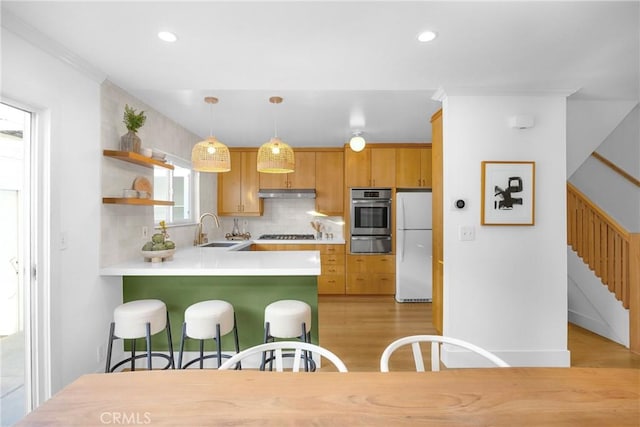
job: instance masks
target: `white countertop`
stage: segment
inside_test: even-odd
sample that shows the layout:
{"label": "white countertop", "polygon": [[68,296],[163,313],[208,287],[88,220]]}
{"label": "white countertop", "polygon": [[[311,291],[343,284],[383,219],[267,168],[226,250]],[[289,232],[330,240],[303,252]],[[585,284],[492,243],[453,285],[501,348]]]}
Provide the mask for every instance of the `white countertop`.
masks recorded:
{"label": "white countertop", "polygon": [[[232,249],[228,248],[210,248],[200,247],[178,248],[171,261],[157,262],[145,262],[142,258],[102,268],[100,272],[101,276],[317,276],[321,274],[320,255],[319,251],[239,251],[237,246]],[[253,241],[240,242],[241,247],[249,246]],[[262,243],[275,241],[259,241]],[[302,241],[293,241],[297,243]]]}

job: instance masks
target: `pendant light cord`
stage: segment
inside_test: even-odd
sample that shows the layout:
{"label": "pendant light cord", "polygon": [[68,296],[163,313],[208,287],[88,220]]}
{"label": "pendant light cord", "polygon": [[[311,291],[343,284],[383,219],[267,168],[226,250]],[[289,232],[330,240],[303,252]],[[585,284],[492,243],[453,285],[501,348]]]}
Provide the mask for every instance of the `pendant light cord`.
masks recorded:
{"label": "pendant light cord", "polygon": [[274,103],[273,112],[274,131],[274,138],[278,138],[277,119],[277,109],[276,111],[277,105],[278,104]]}

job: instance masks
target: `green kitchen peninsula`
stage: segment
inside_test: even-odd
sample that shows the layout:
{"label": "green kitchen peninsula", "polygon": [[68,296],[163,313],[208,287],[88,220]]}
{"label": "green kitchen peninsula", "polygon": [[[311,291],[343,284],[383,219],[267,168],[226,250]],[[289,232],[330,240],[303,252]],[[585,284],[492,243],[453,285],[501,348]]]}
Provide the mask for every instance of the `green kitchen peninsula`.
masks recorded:
{"label": "green kitchen peninsula", "polygon": [[[203,300],[218,299],[227,301],[234,306],[241,350],[262,343],[264,331],[264,307],[275,300],[294,299],[304,301],[312,307],[311,341],[318,344],[318,308],[317,277],[321,272],[319,251],[230,251],[213,248],[195,247],[177,250],[172,260],[159,263],[146,262],[142,260],[126,262],[101,269],[101,276],[122,276],[123,302],[153,298],[163,300],[168,307],[175,352],[179,348],[184,312],[189,305]],[[166,335],[158,334],[152,338],[154,349],[167,350]],[[222,339],[223,350],[233,350],[233,339],[231,333]],[[184,350],[193,351],[198,350],[198,341],[188,340]],[[212,339],[205,348],[213,351]]]}

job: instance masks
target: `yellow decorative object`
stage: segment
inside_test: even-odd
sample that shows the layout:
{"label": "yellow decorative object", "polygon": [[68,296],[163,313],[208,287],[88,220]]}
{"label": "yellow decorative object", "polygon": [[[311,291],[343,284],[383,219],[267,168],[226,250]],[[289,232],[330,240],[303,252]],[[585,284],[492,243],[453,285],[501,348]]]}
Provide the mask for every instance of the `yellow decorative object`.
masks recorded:
{"label": "yellow decorative object", "polygon": [[[192,163],[193,169],[199,172],[227,172],[231,170],[230,159],[230,155],[228,147],[216,139],[211,132],[209,137],[205,140],[197,143],[192,150]],[[218,102],[218,99],[214,97],[205,97],[204,101],[210,105],[211,114],[212,112],[212,105]]]}
{"label": "yellow decorative object", "polygon": [[[295,166],[295,161],[293,149],[287,144],[282,141],[277,135],[277,122],[274,115],[274,137],[271,138],[270,141],[262,145],[259,149],[257,157],[257,171],[263,173],[289,173],[294,172]],[[282,103],[283,97],[274,96],[269,98],[269,102],[275,105]]]}
{"label": "yellow decorative object", "polygon": [[258,172],[267,173],[289,173],[294,171],[295,165],[295,159],[293,149],[287,144],[282,141],[279,138],[275,137],[268,142],[262,145],[258,151],[257,162],[257,168]]}
{"label": "yellow decorative object", "polygon": [[192,165],[195,170],[201,172],[227,172],[231,170],[230,161],[230,153],[228,147],[217,140],[214,136],[210,136],[205,140],[198,143],[192,148]]}

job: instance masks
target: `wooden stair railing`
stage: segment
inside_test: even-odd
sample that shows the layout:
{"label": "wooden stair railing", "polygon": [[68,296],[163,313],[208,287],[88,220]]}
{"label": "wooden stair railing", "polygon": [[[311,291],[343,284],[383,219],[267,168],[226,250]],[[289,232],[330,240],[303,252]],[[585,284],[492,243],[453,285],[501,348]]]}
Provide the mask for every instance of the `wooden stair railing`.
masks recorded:
{"label": "wooden stair railing", "polygon": [[640,352],[640,233],[631,233],[626,230],[570,183],[567,183],[567,235],[568,243],[577,253],[595,274],[622,303],[625,308],[630,309],[630,347],[633,351]]}

